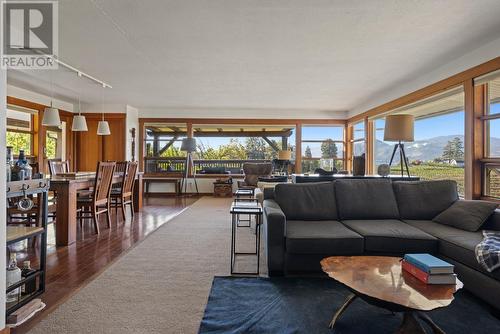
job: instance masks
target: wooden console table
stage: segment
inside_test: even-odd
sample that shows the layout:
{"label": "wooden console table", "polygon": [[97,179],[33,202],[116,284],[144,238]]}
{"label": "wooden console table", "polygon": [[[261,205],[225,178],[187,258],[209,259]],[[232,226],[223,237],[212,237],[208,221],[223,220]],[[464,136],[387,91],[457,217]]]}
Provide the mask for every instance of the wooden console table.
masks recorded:
{"label": "wooden console table", "polygon": [[175,187],[175,194],[180,196],[181,192],[181,179],[177,178],[167,178],[159,176],[145,176],[143,177],[144,187],[144,194],[149,194],[149,189],[150,183],[173,183]]}

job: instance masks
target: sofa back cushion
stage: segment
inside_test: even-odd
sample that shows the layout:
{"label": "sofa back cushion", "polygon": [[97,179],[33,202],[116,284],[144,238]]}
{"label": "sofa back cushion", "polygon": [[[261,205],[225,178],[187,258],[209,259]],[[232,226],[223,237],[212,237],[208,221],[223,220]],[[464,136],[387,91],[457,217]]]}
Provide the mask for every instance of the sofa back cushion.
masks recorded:
{"label": "sofa back cushion", "polygon": [[414,182],[408,181],[397,181],[393,182],[393,186],[400,214],[402,219],[423,220],[431,220],[436,216],[451,206],[458,198],[457,185],[455,181],[451,180],[439,180],[437,181],[418,181]]}
{"label": "sofa back cushion", "polygon": [[475,232],[479,230],[493,213],[494,213],[498,206],[498,204],[493,202],[476,200],[459,200],[454,202],[451,206],[436,216],[433,220],[435,222],[447,225],[471,232]]}
{"label": "sofa back cushion", "polygon": [[275,200],[280,206],[288,220],[337,220],[338,218],[333,181],[322,183],[307,183],[295,184],[283,183],[275,185],[274,194]]}
{"label": "sofa back cushion", "polygon": [[335,181],[335,194],[337,201],[339,215],[342,220],[351,219],[395,219],[399,218],[399,214],[397,205],[390,179],[350,179],[348,180],[339,180]]}

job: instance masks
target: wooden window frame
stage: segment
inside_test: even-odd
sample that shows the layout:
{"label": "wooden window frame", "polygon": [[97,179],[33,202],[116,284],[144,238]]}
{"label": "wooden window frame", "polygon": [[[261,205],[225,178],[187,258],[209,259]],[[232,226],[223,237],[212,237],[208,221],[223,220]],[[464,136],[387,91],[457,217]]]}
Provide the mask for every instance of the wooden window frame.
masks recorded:
{"label": "wooden window frame", "polygon": [[145,136],[145,125],[148,123],[182,123],[186,124],[187,128],[193,131],[193,124],[206,124],[211,125],[215,124],[226,125],[244,124],[249,125],[295,125],[295,173],[301,173],[302,171],[301,167],[302,163],[302,151],[300,143],[302,142],[302,125],[339,125],[345,128],[348,120],[338,119],[243,119],[245,118],[239,119],[235,118],[231,119],[219,118],[139,118],[139,160],[140,170],[144,172]]}
{"label": "wooden window frame", "polygon": [[367,143],[366,150],[367,173],[372,174],[374,169],[373,162],[375,136],[373,118],[380,116],[390,111],[457,87],[462,86],[464,91],[465,135],[464,145],[465,151],[465,199],[485,199],[500,202],[499,200],[483,196],[483,164],[490,162],[499,163],[500,159],[493,161],[484,157],[485,142],[484,119],[492,119],[500,116],[484,115],[484,93],[474,86],[473,79],[500,69],[500,56],[488,61],[401,97],[375,107],[348,119],[348,123],[354,123],[364,119]]}
{"label": "wooden window frame", "polygon": [[[346,134],[348,123],[346,122],[343,124],[329,124],[325,125],[320,123],[301,124],[302,127],[315,127],[313,126],[322,127],[343,127],[343,136],[342,134],[343,139],[341,140],[335,139],[337,140],[331,139],[335,143],[341,143],[343,146],[343,151],[342,158],[333,158],[334,163],[337,161],[342,161],[343,168],[346,169],[348,168],[347,163],[347,139]],[[302,143],[322,143],[328,139],[318,140],[304,140],[301,133],[301,138],[300,145],[302,149]],[[300,168],[300,172],[302,172],[302,161],[317,161],[323,158],[314,157],[308,158],[302,155],[301,159]],[[296,171],[298,164],[296,161]],[[296,146],[298,146],[298,140]],[[300,132],[302,133],[303,128]]]}

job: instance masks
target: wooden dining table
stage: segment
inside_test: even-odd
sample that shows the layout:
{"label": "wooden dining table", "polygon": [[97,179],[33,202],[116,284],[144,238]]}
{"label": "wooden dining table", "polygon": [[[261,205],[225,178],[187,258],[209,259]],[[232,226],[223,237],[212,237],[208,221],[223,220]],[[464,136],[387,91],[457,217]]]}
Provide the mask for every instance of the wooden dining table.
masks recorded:
{"label": "wooden dining table", "polygon": [[[55,226],[56,236],[56,246],[67,246],[72,244],[76,241],[77,233],[77,191],[92,188],[95,182],[95,173],[89,172],[80,172],[73,175],[52,176],[50,180],[50,190],[56,192],[57,197],[56,222]],[[134,187],[134,211],[137,212],[142,209],[143,193],[143,172],[137,174]],[[112,183],[117,184],[122,182],[123,174],[115,173]]]}

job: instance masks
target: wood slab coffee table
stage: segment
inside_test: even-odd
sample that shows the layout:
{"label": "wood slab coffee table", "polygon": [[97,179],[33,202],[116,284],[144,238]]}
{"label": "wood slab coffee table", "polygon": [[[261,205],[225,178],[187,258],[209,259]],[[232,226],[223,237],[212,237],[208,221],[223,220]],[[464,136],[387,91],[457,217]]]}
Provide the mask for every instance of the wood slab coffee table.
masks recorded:
{"label": "wood slab coffee table", "polygon": [[324,272],[350,289],[352,293],[335,314],[330,324],[330,328],[334,327],[335,323],[346,309],[356,298],[360,298],[373,305],[384,308],[392,312],[404,312],[403,321],[397,333],[426,333],[418,319],[425,321],[435,333],[444,333],[425,312],[447,306],[454,300],[454,293],[463,287],[462,282],[457,279],[456,284],[450,285],[429,285],[420,281],[410,274],[402,270],[399,257],[372,256],[333,256],[322,260],[321,265]]}

